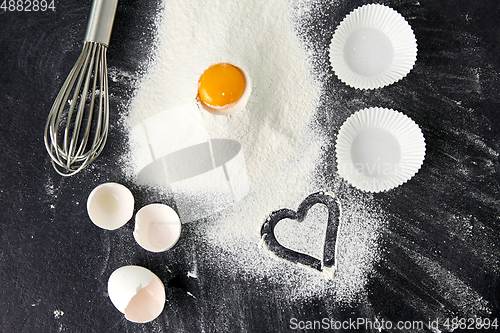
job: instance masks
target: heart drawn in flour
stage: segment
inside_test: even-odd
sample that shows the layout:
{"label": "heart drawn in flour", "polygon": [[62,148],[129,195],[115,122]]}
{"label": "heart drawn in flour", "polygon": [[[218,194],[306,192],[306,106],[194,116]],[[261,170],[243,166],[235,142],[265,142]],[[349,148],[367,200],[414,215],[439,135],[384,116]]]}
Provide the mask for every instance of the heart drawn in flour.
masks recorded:
{"label": "heart drawn in flour", "polygon": [[[321,271],[334,269],[336,262],[336,245],[340,219],[340,209],[338,204],[332,195],[324,192],[317,192],[305,198],[296,211],[286,208],[275,211],[267,218],[261,229],[261,236],[263,241],[267,248],[280,258],[299,264],[305,265]],[[278,242],[275,232],[277,224],[284,220],[291,220],[296,223],[303,223],[310,209],[317,204],[321,204],[325,206],[327,210],[327,225],[323,245],[323,256],[322,260],[316,258],[308,254],[302,253],[290,248],[284,246]]]}

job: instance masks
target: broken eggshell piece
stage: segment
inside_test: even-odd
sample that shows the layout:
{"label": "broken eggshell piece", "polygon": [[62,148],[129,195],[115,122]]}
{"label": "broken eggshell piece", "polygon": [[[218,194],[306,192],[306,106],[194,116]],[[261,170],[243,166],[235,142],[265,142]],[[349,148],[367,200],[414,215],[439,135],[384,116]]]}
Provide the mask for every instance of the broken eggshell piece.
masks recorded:
{"label": "broken eggshell piece", "polygon": [[110,230],[114,230],[121,227],[129,221],[133,215],[134,205],[134,198],[129,189],[122,185],[117,183],[105,183],[96,187],[90,194],[87,201],[87,212],[92,222],[96,225],[104,229]]}
{"label": "broken eggshell piece", "polygon": [[168,250],[176,243],[180,236],[181,230],[181,222],[178,215],[173,209],[166,205],[157,203],[148,205],[140,209],[137,213],[135,219],[135,229],[133,233],[135,239],[140,246],[145,249],[152,252],[160,252]]}
{"label": "broken eggshell piece", "polygon": [[121,267],[114,271],[110,276],[108,282],[108,291],[109,297],[114,306],[121,312],[125,314],[125,318],[132,322],[141,323],[145,323],[153,320],[160,315],[163,310],[166,298],[164,286],[162,282],[156,275],[146,268],[138,266],[131,265]]}

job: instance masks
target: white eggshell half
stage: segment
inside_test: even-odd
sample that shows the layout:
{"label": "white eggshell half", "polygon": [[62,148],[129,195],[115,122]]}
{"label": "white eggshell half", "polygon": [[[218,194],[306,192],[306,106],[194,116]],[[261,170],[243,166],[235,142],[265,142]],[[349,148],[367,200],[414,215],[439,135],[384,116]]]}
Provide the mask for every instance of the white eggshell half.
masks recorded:
{"label": "white eggshell half", "polygon": [[149,270],[143,267],[131,265],[121,267],[114,271],[110,276],[108,282],[108,294],[113,305],[121,312],[125,314],[126,319],[133,322],[142,323],[148,322],[154,320],[163,310],[166,298],[163,284],[157,276]]}
{"label": "white eggshell half", "polygon": [[117,183],[105,183],[96,187],[90,194],[87,201],[87,211],[90,218],[94,224],[104,229],[111,230],[119,228],[128,222],[131,218],[133,214],[134,204],[134,198],[129,189],[122,185]]}
{"label": "white eggshell half", "polygon": [[135,219],[135,229],[133,233],[135,239],[140,246],[149,251],[156,252],[161,252],[170,249],[179,239],[181,231],[181,222],[177,213],[169,206],[161,204],[150,204],[140,209],[137,213]]}

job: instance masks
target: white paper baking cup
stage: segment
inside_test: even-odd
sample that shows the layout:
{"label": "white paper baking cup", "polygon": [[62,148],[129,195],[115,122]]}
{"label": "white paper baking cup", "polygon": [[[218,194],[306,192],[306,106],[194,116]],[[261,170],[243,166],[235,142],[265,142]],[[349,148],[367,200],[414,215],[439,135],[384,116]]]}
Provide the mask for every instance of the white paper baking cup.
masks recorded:
{"label": "white paper baking cup", "polygon": [[369,192],[379,192],[388,190],[403,184],[414,176],[420,168],[425,157],[425,139],[418,125],[411,119],[398,111],[382,108],[368,108],[359,111],[349,117],[341,127],[338,134],[335,148],[338,172],[340,176],[357,188]]}
{"label": "white paper baking cup", "polygon": [[330,45],[330,60],[332,68],[339,79],[346,84],[357,89],[373,89],[387,86],[404,78],[414,66],[417,54],[417,42],[411,27],[401,15],[390,7],[378,4],[369,4],[358,8],[348,14],[336,29]]}

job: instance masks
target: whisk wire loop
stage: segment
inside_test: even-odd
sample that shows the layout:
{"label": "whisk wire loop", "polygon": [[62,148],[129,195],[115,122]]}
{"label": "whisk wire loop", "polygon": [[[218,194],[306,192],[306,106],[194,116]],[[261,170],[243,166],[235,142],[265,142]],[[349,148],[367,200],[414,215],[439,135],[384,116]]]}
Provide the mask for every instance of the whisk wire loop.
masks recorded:
{"label": "whisk wire loop", "polygon": [[[92,74],[94,71],[94,62],[96,49],[92,47],[85,60],[85,68],[88,68],[87,72],[82,71],[81,74],[82,77],[79,82],[83,82],[83,76],[85,76],[85,80],[84,87],[81,93],[79,100],[76,117],[75,118],[74,129],[72,132],[71,140],[68,148],[67,143],[68,135],[70,128],[71,122],[67,122],[65,134],[65,148],[68,152],[68,156],[73,157],[73,160],[68,159],[69,164],[75,162],[75,159],[79,157],[86,145],[88,137],[88,133],[84,134],[80,143],[78,151],[75,152],[79,137],[88,95],[90,82],[92,78]],[[94,84],[91,97],[91,101],[88,105],[88,127],[90,127],[94,106],[94,100],[95,84]],[[77,99],[77,95],[80,91],[80,84],[75,90],[75,94],[72,103],[72,107],[76,107]],[[71,116],[69,116],[70,120]]]}
{"label": "whisk wire loop", "polygon": [[[52,107],[45,127],[44,142],[55,169],[58,173],[64,176],[72,175],[80,171],[94,160],[103,150],[108,134],[109,117],[108,84],[106,57],[107,47],[97,42],[88,41],[84,43],[81,54],[63,85]],[[68,100],[71,94],[73,100]]]}
{"label": "whisk wire loop", "polygon": [[[85,103],[88,90],[88,86],[89,76],[92,72],[88,70],[89,66],[89,61],[93,61],[93,58],[95,50],[90,49],[90,53],[84,48],[83,52],[86,54],[83,67],[85,70],[80,71],[78,81],[73,93],[73,97],[71,101],[69,101],[70,107],[67,117],[68,118],[64,133],[64,140],[63,149],[67,157],[67,168],[74,162],[74,158],[78,155],[73,155],[77,137],[80,131],[81,119],[83,116],[83,108],[85,107]],[[80,101],[77,112],[75,123],[72,122],[74,112],[79,99]],[[87,75],[83,91],[81,87],[85,77],[86,73]],[[70,143],[68,143],[69,137],[71,131],[72,137]],[[63,104],[61,107],[65,107]]]}
{"label": "whisk wire loop", "polygon": [[54,168],[60,175],[69,176],[76,174],[96,159],[103,149],[108,136],[109,116],[108,83],[106,53],[109,42],[118,0],[93,0],[82,50],[75,64],[60,90],[49,113],[44,132],[44,143]]}

